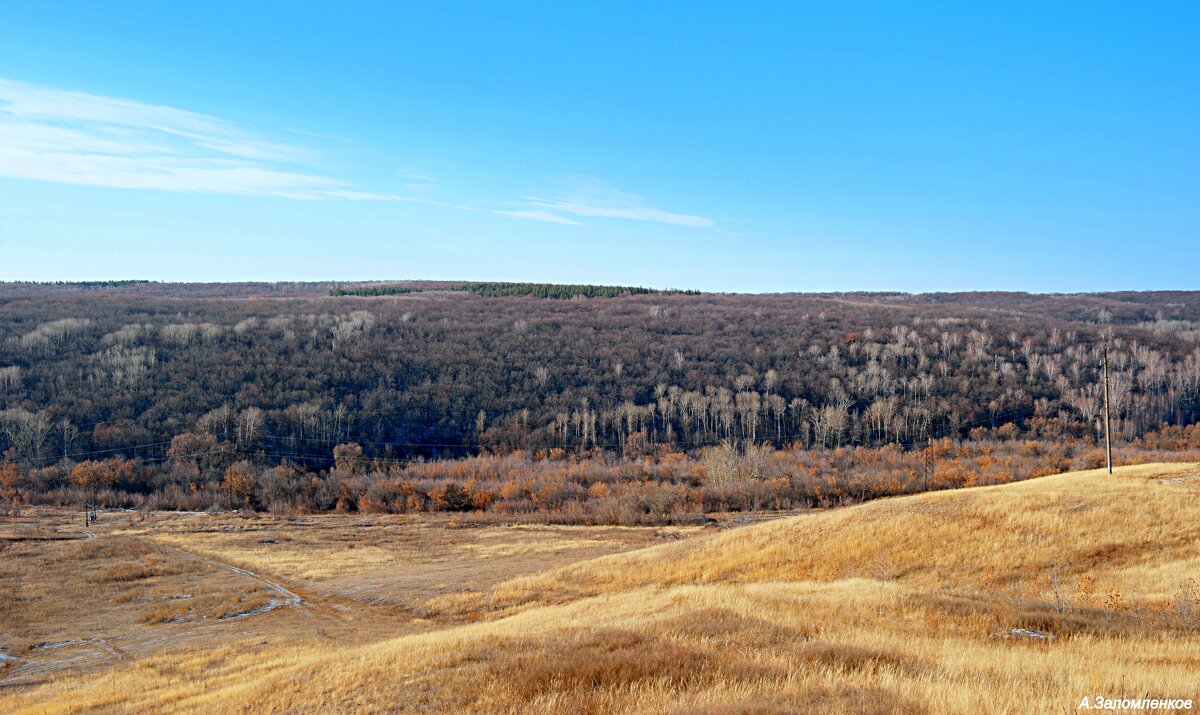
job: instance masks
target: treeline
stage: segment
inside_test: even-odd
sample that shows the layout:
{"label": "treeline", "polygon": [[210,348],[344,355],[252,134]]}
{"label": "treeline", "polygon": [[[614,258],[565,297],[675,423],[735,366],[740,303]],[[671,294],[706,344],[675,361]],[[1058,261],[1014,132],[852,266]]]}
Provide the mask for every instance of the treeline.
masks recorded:
{"label": "treeline", "polygon": [[593,298],[612,298],[630,295],[699,295],[700,291],[671,289],[665,290],[641,287],[563,284],[523,283],[496,283],[467,283],[450,289],[466,292],[485,297],[504,297],[527,296],[550,299]]}
{"label": "treeline", "polygon": [[148,284],[152,281],[139,279],[119,279],[115,280],[95,280],[73,281],[16,281],[14,285],[65,287],[90,288],[105,288],[124,287]]}
{"label": "treeline", "polygon": [[360,297],[292,296],[305,285],[237,286],[234,297],[168,298],[169,283],[107,291],[0,292],[0,458],[26,470],[113,456],[163,463],[174,437],[187,432],[235,445],[239,453],[319,471],[330,468],[334,445],[360,443],[367,459],[437,459],[558,449],[575,456],[599,451],[630,460],[666,449],[691,455],[725,441],[807,449],[896,445],[911,450],[943,437],[967,439],[973,429],[1008,429],[1021,438],[1095,440],[1101,431],[1101,348],[1108,344],[1114,436],[1126,442],[1166,425],[1191,426],[1200,414],[1200,303],[1192,293],[1072,296],[863,294],[746,296],[649,293],[598,300],[527,300],[440,291],[401,295],[383,302]]}
{"label": "treeline", "polygon": [[369,287],[351,288],[349,289],[337,288],[330,290],[330,296],[376,296],[399,295],[421,292],[427,289],[411,286],[371,286]]}
{"label": "treeline", "polygon": [[700,295],[699,291],[670,289],[664,290],[641,287],[565,284],[485,282],[481,283],[451,284],[435,287],[393,285],[383,286],[368,286],[352,288],[337,288],[330,291],[330,296],[376,296],[401,295],[436,290],[463,292],[485,297],[517,297],[522,296],[549,299],[594,298],[612,298],[630,295]]}
{"label": "treeline", "polygon": [[[689,455],[663,448],[636,458],[618,458],[600,451],[578,456],[557,448],[530,454],[523,451],[429,462],[366,458],[361,446],[351,443],[335,446],[329,470],[314,470],[289,461],[278,463],[262,454],[249,454],[210,436],[187,433],[172,440],[165,462],[150,463],[118,457],[24,469],[14,464],[0,464],[0,504],[6,511],[25,503],[73,506],[88,500],[104,506],[142,509],[199,510],[255,509],[287,514],[338,511],[389,513],[462,512],[488,517],[577,524],[679,524],[704,522],[713,513],[759,510],[787,510],[841,506],[876,498],[935,490],[1005,483],[1072,470],[1099,468],[1105,464],[1105,452],[1092,441],[1019,439],[1003,430],[979,430],[967,441],[937,440],[920,449],[906,450],[895,444],[876,448],[774,449],[767,445],[724,443]],[[1200,427],[1167,428],[1115,451],[1119,463],[1200,459]]]}

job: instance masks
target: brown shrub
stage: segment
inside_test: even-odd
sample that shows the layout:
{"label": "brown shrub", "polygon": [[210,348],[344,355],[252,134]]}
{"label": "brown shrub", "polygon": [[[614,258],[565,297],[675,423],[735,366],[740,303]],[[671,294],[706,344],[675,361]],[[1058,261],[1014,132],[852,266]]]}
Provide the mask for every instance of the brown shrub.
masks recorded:
{"label": "brown shrub", "polygon": [[923,715],[929,711],[923,704],[903,699],[898,693],[881,687],[866,688],[846,684],[836,687],[825,687],[806,690],[802,695],[768,700],[760,699],[746,700],[694,709],[683,709],[676,711],[680,715],[684,713],[699,715],[774,715],[782,713],[824,713],[833,711],[854,713],[858,715]]}
{"label": "brown shrub", "polygon": [[786,672],[760,664],[734,661],[714,649],[693,647],[631,631],[611,629],[567,637],[554,642],[540,641],[516,644],[507,650],[518,654],[492,665],[493,677],[507,693],[507,697],[524,701],[552,693],[573,693],[587,698],[604,689],[627,689],[647,680],[674,690],[702,687],[712,683],[786,676]]}
{"label": "brown shrub", "polygon": [[178,565],[165,563],[159,558],[152,556],[147,556],[138,562],[118,564],[102,572],[97,579],[101,583],[118,582],[130,582],[159,576],[176,575],[182,573],[186,570]]}
{"label": "brown shrub", "polygon": [[927,663],[923,663],[912,656],[897,652],[840,643],[807,643],[798,651],[802,659],[816,666],[825,666],[852,673],[875,673],[881,670],[890,670],[902,673],[912,674],[929,667]]}
{"label": "brown shrub", "polygon": [[152,546],[140,540],[116,537],[110,538],[82,541],[77,544],[69,556],[76,560],[121,559],[128,560],[146,556],[157,552]]}
{"label": "brown shrub", "polygon": [[764,648],[791,645],[809,640],[815,633],[811,630],[784,626],[761,619],[743,616],[731,610],[719,608],[707,608],[688,612],[686,616],[665,620],[658,624],[658,629],[667,632],[684,639],[695,639],[707,647],[722,649],[734,647],[759,647]]}

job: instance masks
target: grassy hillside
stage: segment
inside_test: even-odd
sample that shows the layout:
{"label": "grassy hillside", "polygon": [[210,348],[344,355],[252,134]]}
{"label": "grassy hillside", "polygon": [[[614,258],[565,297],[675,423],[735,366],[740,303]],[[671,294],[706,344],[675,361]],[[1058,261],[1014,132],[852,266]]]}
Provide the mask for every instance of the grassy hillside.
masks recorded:
{"label": "grassy hillside", "polygon": [[816,712],[991,713],[1074,712],[1082,697],[1197,697],[1196,654],[1200,645],[1200,500],[1199,465],[1146,465],[1119,470],[1114,478],[1100,471],[1078,472],[1006,485],[911,496],[757,525],[597,559],[502,583],[484,592],[443,595],[428,604],[433,616],[467,623],[365,645],[331,648],[310,642],[178,652],[74,679],[0,695],[0,710],[23,712],[68,712],[76,710],[297,712],[418,710],[472,712]]}
{"label": "grassy hillside", "polygon": [[1058,578],[1061,585],[1089,576],[1097,590],[1120,589],[1150,598],[1167,598],[1179,584],[1179,573],[1199,575],[1200,507],[1193,503],[1200,477],[1195,465],[1150,464],[1119,469],[1111,479],[1101,470],[1076,472],[1014,484],[957,490],[870,502],[850,508],[817,513],[727,532],[717,537],[637,552],[608,561],[590,562],[525,583],[510,584],[511,592],[500,595],[500,605],[535,597],[541,601],[591,595],[651,585],[793,581],[832,582],[855,577],[870,578],[923,589],[1021,585],[1032,578]]}

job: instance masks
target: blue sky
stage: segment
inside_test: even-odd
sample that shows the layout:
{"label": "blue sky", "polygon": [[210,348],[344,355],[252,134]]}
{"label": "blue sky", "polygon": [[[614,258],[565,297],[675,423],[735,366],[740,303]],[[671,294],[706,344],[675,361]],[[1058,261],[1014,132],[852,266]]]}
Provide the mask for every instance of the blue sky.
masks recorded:
{"label": "blue sky", "polygon": [[12,1],[0,5],[0,279],[146,278],[163,280],[480,279],[613,283],[749,292],[827,290],[1079,290],[1195,288],[1200,247],[1200,6],[1195,3],[690,3],[423,3],[71,3]]}

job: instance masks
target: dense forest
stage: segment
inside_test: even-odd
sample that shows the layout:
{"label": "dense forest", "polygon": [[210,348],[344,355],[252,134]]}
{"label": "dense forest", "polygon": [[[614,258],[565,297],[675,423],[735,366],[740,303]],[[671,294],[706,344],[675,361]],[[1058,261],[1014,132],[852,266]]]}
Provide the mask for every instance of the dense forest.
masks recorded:
{"label": "dense forest", "polygon": [[511,454],[631,462],[672,453],[694,462],[719,445],[785,452],[890,448],[913,454],[940,440],[1044,440],[1075,444],[1080,454],[1096,441],[1102,417],[1101,355],[1108,346],[1114,433],[1122,443],[1195,423],[1200,415],[1200,292],[1039,295],[1005,293],[728,295],[587,286],[577,292],[537,284],[419,283],[160,284],[135,281],[99,281],[81,284],[0,283],[0,459],[28,485],[41,478],[40,492],[66,485],[77,464],[120,462],[166,475],[142,491],[189,484],[192,492],[222,483],[234,461],[261,471],[284,464],[298,473],[337,471],[334,447],[355,444],[359,462],[392,465]]}

